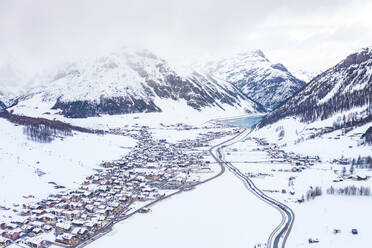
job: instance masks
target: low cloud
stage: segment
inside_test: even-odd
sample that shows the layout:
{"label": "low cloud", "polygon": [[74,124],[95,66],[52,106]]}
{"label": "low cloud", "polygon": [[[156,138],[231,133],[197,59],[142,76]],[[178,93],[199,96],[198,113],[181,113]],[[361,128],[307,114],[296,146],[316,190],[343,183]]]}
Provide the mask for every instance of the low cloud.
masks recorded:
{"label": "low cloud", "polygon": [[78,1],[74,0],[55,1],[40,0],[2,0],[0,4],[0,55],[0,65],[11,59],[28,72],[38,71],[65,61],[98,54],[126,45],[147,48],[176,64],[186,63],[202,57],[216,57],[225,56],[241,50],[262,49],[269,59],[288,65],[290,69],[318,70],[326,68],[336,63],[350,52],[372,44],[372,26],[369,12],[372,8],[371,1],[349,1],[337,0],[323,1],[317,0],[311,1],[271,0],[260,1],[232,0],[228,1],[202,0],[177,1],[171,0],[148,1],[142,0],[103,1],[87,0]]}

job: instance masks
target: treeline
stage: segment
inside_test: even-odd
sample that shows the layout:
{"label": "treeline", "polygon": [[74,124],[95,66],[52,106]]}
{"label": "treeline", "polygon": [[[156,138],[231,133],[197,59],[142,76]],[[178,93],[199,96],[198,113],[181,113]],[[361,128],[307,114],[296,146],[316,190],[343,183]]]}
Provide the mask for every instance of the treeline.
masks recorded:
{"label": "treeline", "polygon": [[33,125],[33,126],[44,125],[61,131],[66,130],[72,130],[87,133],[99,133],[104,134],[104,130],[94,130],[81,127],[72,125],[61,121],[55,120],[50,120],[45,118],[31,117],[13,114],[7,111],[3,111],[5,112],[0,113],[0,117],[4,118],[15,124],[26,126]]}
{"label": "treeline", "polygon": [[363,157],[359,155],[358,158],[345,158],[342,156],[341,158],[332,160],[332,163],[343,165],[351,165],[352,168],[368,169],[372,169],[372,157],[370,156],[365,156]]}
{"label": "treeline", "polygon": [[363,186],[357,187],[354,185],[350,186],[348,186],[341,188],[334,188],[332,185],[331,187],[327,189],[327,194],[335,195],[333,194],[342,195],[351,195],[356,196],[354,195],[365,196],[370,196],[371,194],[371,192],[370,187],[367,187]]}
{"label": "treeline", "polygon": [[361,138],[362,138],[364,144],[367,144],[372,145],[372,125],[371,128],[370,126],[364,134],[363,134]]}
{"label": "treeline", "polygon": [[72,130],[87,133],[91,133],[104,134],[104,131],[100,130],[93,130],[77,126],[75,126],[56,120],[51,120],[43,118],[39,118],[17,115],[10,113],[6,110],[0,113],[0,117],[4,118],[15,124],[24,126],[23,133],[28,136],[31,140],[43,143],[47,143],[52,141],[55,137],[60,136],[72,136]]}
{"label": "treeline", "polygon": [[37,142],[44,143],[48,143],[52,141],[55,137],[60,136],[72,136],[72,130],[70,129],[66,129],[66,128],[61,130],[54,127],[43,125],[45,124],[41,124],[31,125],[32,124],[25,126],[23,130],[24,134],[30,139]]}
{"label": "treeline", "polygon": [[[306,199],[307,201],[315,199],[317,197],[322,195],[322,191],[321,187],[317,186],[315,188],[311,187],[310,188],[306,193]],[[303,194],[301,198],[296,201],[299,203],[304,203],[305,201],[305,197]],[[292,184],[293,186],[293,183]]]}
{"label": "treeline", "polygon": [[350,108],[367,106],[366,114],[362,117],[359,117],[355,114],[351,114],[345,117],[334,124],[334,128],[336,129],[352,127],[365,124],[372,121],[372,88],[367,88],[365,89],[351,92],[347,92],[344,94],[336,95],[323,104],[319,104],[316,96],[307,99],[298,105],[291,99],[286,103],[263,119],[259,125],[260,127],[271,124],[283,118],[290,116],[295,116],[300,117],[302,122],[313,122],[317,120],[324,120],[339,112],[350,110]]}
{"label": "treeline", "polygon": [[354,157],[351,161],[351,164],[357,168],[359,168],[366,169],[364,168],[372,169],[372,157],[370,156],[363,157],[359,156],[356,160]]}
{"label": "treeline", "polygon": [[311,199],[315,199],[317,197],[322,195],[322,191],[321,187],[316,186],[315,188],[311,187],[306,193],[306,200],[309,201]]}
{"label": "treeline", "polygon": [[[316,101],[312,101],[307,104],[311,104],[307,107],[305,106],[298,114],[302,119],[303,122],[313,122],[317,120],[323,120],[327,119],[337,112],[343,112],[355,107],[368,106],[367,111],[367,119],[372,120],[372,90],[367,88],[362,90],[350,92],[345,93],[340,95],[336,95],[323,104],[318,105]],[[356,125],[360,123],[365,118],[361,118],[355,115],[350,115],[340,126],[339,128],[343,128]]]}

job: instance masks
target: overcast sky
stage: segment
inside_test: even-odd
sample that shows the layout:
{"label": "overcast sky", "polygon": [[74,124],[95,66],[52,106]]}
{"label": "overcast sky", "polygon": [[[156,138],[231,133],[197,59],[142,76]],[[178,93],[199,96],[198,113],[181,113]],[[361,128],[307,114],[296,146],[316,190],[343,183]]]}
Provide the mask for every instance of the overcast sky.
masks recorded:
{"label": "overcast sky", "polygon": [[220,57],[246,50],[261,49],[271,61],[280,62],[293,70],[301,69],[309,71],[315,71],[325,69],[333,65],[350,53],[363,47],[372,45],[372,1],[332,0],[270,0],[251,1],[247,0],[132,0],[84,0],[0,0],[0,64],[11,61],[29,71],[36,71],[51,65],[83,56],[99,54],[123,45],[147,48],[174,63],[178,64],[206,57]]}

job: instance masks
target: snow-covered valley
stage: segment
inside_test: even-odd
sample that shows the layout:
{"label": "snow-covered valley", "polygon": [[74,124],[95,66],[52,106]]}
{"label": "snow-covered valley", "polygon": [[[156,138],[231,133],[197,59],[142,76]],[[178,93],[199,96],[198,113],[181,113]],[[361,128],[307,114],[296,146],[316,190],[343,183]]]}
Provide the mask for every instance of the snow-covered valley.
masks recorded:
{"label": "snow-covered valley", "polygon": [[[354,169],[353,174],[354,179],[339,180],[342,174],[343,165],[333,164],[326,162],[303,163],[300,157],[289,162],[280,155],[280,150],[268,145],[259,145],[252,135],[254,131],[246,140],[235,144],[225,150],[226,156],[226,161],[230,161],[242,172],[250,176],[255,184],[266,194],[288,205],[295,212],[295,221],[287,242],[288,247],[334,247],[357,247],[367,243],[372,233],[369,227],[370,214],[368,210],[372,202],[372,195],[346,195],[330,194],[328,190],[332,187],[336,190],[350,186],[371,188],[370,178],[372,174],[371,169]],[[308,197],[309,193],[317,187],[321,188],[321,195],[313,197]],[[309,155],[311,161],[311,149],[307,148],[300,150],[303,155]],[[309,239],[318,240],[319,243],[309,244]],[[352,235],[352,229],[358,229],[358,235]],[[357,176],[368,179],[356,180]],[[294,154],[287,153],[290,157],[295,157]],[[302,164],[296,166],[296,160]],[[322,145],[323,150],[328,145]],[[346,172],[349,176],[349,167]]]}
{"label": "snow-covered valley", "polygon": [[[181,73],[164,60],[148,51],[123,49],[96,59],[73,63],[39,78],[40,82],[16,97],[11,97],[0,103],[0,229],[0,246],[45,247],[120,247],[124,244],[136,247],[157,246],[172,247],[176,244],[181,247],[285,247],[357,247],[369,242],[370,233],[368,208],[371,202],[371,104],[369,95],[371,82],[371,48],[365,48],[349,56],[335,66],[317,76],[307,84],[296,78],[281,64],[273,64],[259,51],[243,53],[231,58],[208,64],[206,67]],[[357,203],[359,211],[350,211]]]}
{"label": "snow-covered valley", "polygon": [[[67,188],[74,188],[78,185],[88,176],[95,173],[94,169],[99,169],[100,165],[103,161],[119,159],[127,153],[137,142],[128,136],[87,134],[74,132],[73,136],[61,137],[56,139],[50,143],[38,143],[27,138],[23,131],[23,127],[16,125],[10,123],[4,119],[0,119],[0,134],[1,140],[0,155],[1,177],[0,182],[1,192],[0,205],[5,206],[9,206],[26,202],[41,200],[51,194],[61,191],[61,189],[55,189],[56,185],[63,186]],[[26,199],[30,194],[34,197]]]}

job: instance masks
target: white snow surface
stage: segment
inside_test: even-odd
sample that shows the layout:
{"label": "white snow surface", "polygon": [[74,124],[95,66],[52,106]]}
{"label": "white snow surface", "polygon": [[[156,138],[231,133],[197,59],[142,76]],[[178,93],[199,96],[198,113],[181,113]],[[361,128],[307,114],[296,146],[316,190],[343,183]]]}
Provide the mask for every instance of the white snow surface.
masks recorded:
{"label": "white snow surface", "polygon": [[[21,97],[20,105],[28,105],[33,104],[33,108],[48,104],[49,112],[57,101],[62,102],[87,101],[93,103],[100,103],[102,99],[124,98],[130,101],[141,99],[148,104],[157,98],[178,100],[186,99],[195,106],[210,106],[223,109],[231,106],[252,112],[257,112],[256,104],[242,94],[229,83],[221,79],[217,80],[208,75],[190,70],[188,73],[179,72],[165,61],[147,50],[139,50],[128,48],[124,48],[93,60],[90,58],[66,65],[32,80],[34,87]],[[33,98],[37,99],[28,101]]]}
{"label": "white snow surface", "polygon": [[35,93],[42,92],[45,100],[54,100],[60,96],[62,101],[87,100],[96,100],[103,96],[111,96],[113,97],[120,96],[124,93],[140,95],[144,93],[140,83],[144,83],[144,78],[139,75],[129,64],[138,64],[144,66],[150,74],[150,76],[156,80],[161,80],[161,76],[156,68],[158,63],[164,62],[156,57],[136,56],[133,51],[127,49],[123,49],[116,53],[111,53],[110,55],[93,60],[88,59],[74,63],[58,69],[56,72],[51,73],[41,80],[41,87],[34,88],[30,93]]}
{"label": "white snow surface", "polygon": [[316,71],[312,72],[312,71],[299,70],[295,70],[290,72],[297,78],[307,83],[309,82],[318,75],[321,74],[322,71]]}
{"label": "white snow surface", "polygon": [[[27,139],[26,135],[23,134],[23,127],[14,125],[6,120],[0,118],[0,205],[10,206],[13,203],[22,203],[26,201],[34,201],[45,198],[50,194],[58,191],[49,182],[54,182],[67,188],[77,188],[86,177],[95,173],[94,168],[100,168],[99,165],[102,161],[112,161],[120,158],[130,151],[127,147],[131,147],[135,145],[135,141],[131,138],[125,136],[107,135],[102,136],[93,134],[76,133],[72,136],[68,136],[61,139],[56,139],[50,143],[38,143]],[[32,195],[35,197],[27,200],[22,197]],[[39,177],[37,171],[47,173]]]}
{"label": "white snow surface", "polygon": [[265,56],[261,50],[254,50],[252,51],[243,52],[228,58],[222,59],[217,62],[211,62],[207,63],[205,67],[209,71],[213,71],[215,76],[216,74],[218,78],[224,78],[229,80],[227,81],[232,81],[237,82],[245,79],[246,75],[245,76],[244,72],[249,71],[254,71],[258,70],[257,75],[263,78],[266,77],[270,78],[277,77],[286,77],[287,75],[286,71],[278,70],[273,70],[272,64]]}
{"label": "white snow surface", "polygon": [[186,192],[154,205],[150,213],[143,215],[136,215],[123,222],[116,224],[112,232],[90,244],[89,248],[102,247],[120,247],[124,244],[129,247],[162,247],[166,248],[176,246],[182,248],[196,247],[194,248],[209,247],[223,248],[230,247],[252,247],[258,243],[265,243],[274,226],[280,223],[281,217],[279,212],[259,200],[245,188],[243,183],[236,178],[231,172],[227,171],[222,176],[204,185],[200,185],[191,191]]}
{"label": "white snow surface", "polygon": [[[338,116],[334,116],[333,118],[308,124],[299,121],[298,119],[291,117],[283,119],[273,124],[255,130],[252,134],[253,137],[261,138],[265,138],[268,142],[277,144],[283,146],[283,150],[290,151],[304,155],[318,155],[322,160],[329,161],[334,159],[338,159],[342,157],[349,158],[356,158],[359,156],[367,156],[372,154],[372,147],[367,145],[360,145],[360,137],[371,125],[367,124],[353,130],[345,134],[340,130],[311,139],[310,136],[315,133],[314,129],[317,129],[332,126],[332,122],[337,119]],[[280,137],[280,132],[284,132],[284,136]]]}
{"label": "white snow surface", "polygon": [[8,63],[10,64],[4,64],[0,65],[0,101],[1,101],[7,105],[11,103],[12,103],[12,99],[24,93],[25,93],[25,89],[26,87],[25,83],[27,82],[26,76],[19,70],[13,66],[12,62]]}
{"label": "white snow surface", "polygon": [[[286,247],[314,247],[335,248],[362,247],[371,242],[372,230],[369,223],[372,217],[372,214],[369,209],[372,203],[372,196],[352,196],[330,195],[326,195],[326,189],[332,186],[336,188],[354,185],[358,187],[363,186],[368,187],[372,186],[371,180],[361,181],[346,180],[342,182],[332,182],[339,175],[334,172],[342,170],[342,166],[326,163],[316,163],[315,165],[300,172],[291,172],[292,165],[288,163],[271,163],[271,160],[264,151],[252,151],[258,146],[253,140],[245,140],[247,141],[237,143],[225,150],[231,154],[226,156],[226,161],[231,161],[240,170],[244,173],[251,173],[255,174],[260,173],[267,174],[267,176],[250,177],[261,190],[278,190],[279,192],[265,192],[270,196],[288,205],[295,212],[295,221],[291,232],[287,241]],[[294,201],[304,196],[310,187],[321,186],[323,194],[313,200],[306,201],[300,204]],[[364,169],[356,169],[355,174],[366,175],[372,176],[372,172]],[[320,243],[309,245],[308,238],[319,239]],[[295,177],[293,186],[288,186],[288,177]],[[352,235],[350,230],[354,228],[358,229],[359,235]],[[333,233],[334,229],[340,229],[342,233],[336,234]],[[294,192],[293,196],[288,193],[291,189]],[[281,193],[281,189],[285,189],[287,193]],[[248,162],[260,161],[260,163],[248,163]],[[245,162],[246,163],[236,163],[236,161]],[[328,144],[327,149],[333,146]],[[305,148],[308,150],[315,146]]]}
{"label": "white snow surface", "polygon": [[[225,110],[219,108],[209,107],[204,108],[200,111],[194,109],[187,105],[186,101],[181,99],[177,101],[170,99],[155,98],[154,103],[162,109],[162,112],[146,113],[136,113],[121,115],[103,115],[99,117],[79,118],[66,118],[57,113],[60,111],[51,109],[53,103],[49,102],[44,102],[41,95],[37,95],[32,98],[26,100],[10,109],[16,114],[37,117],[41,117],[49,119],[55,119],[76,125],[93,128],[106,130],[110,128],[115,128],[122,127],[126,125],[150,125],[154,127],[159,127],[161,123],[166,124],[186,123],[193,125],[200,125],[212,119],[223,118],[245,115],[247,114],[245,109],[250,107],[249,104],[238,107],[228,105],[224,106]],[[46,114],[48,112],[51,114]]]}
{"label": "white snow surface", "polygon": [[233,56],[210,62],[203,66],[203,69],[212,75],[216,78],[224,80],[233,84],[238,88],[246,95],[270,109],[285,100],[304,85],[304,82],[300,81],[291,74],[282,64],[270,62],[265,56],[261,50],[254,50],[239,53]]}

